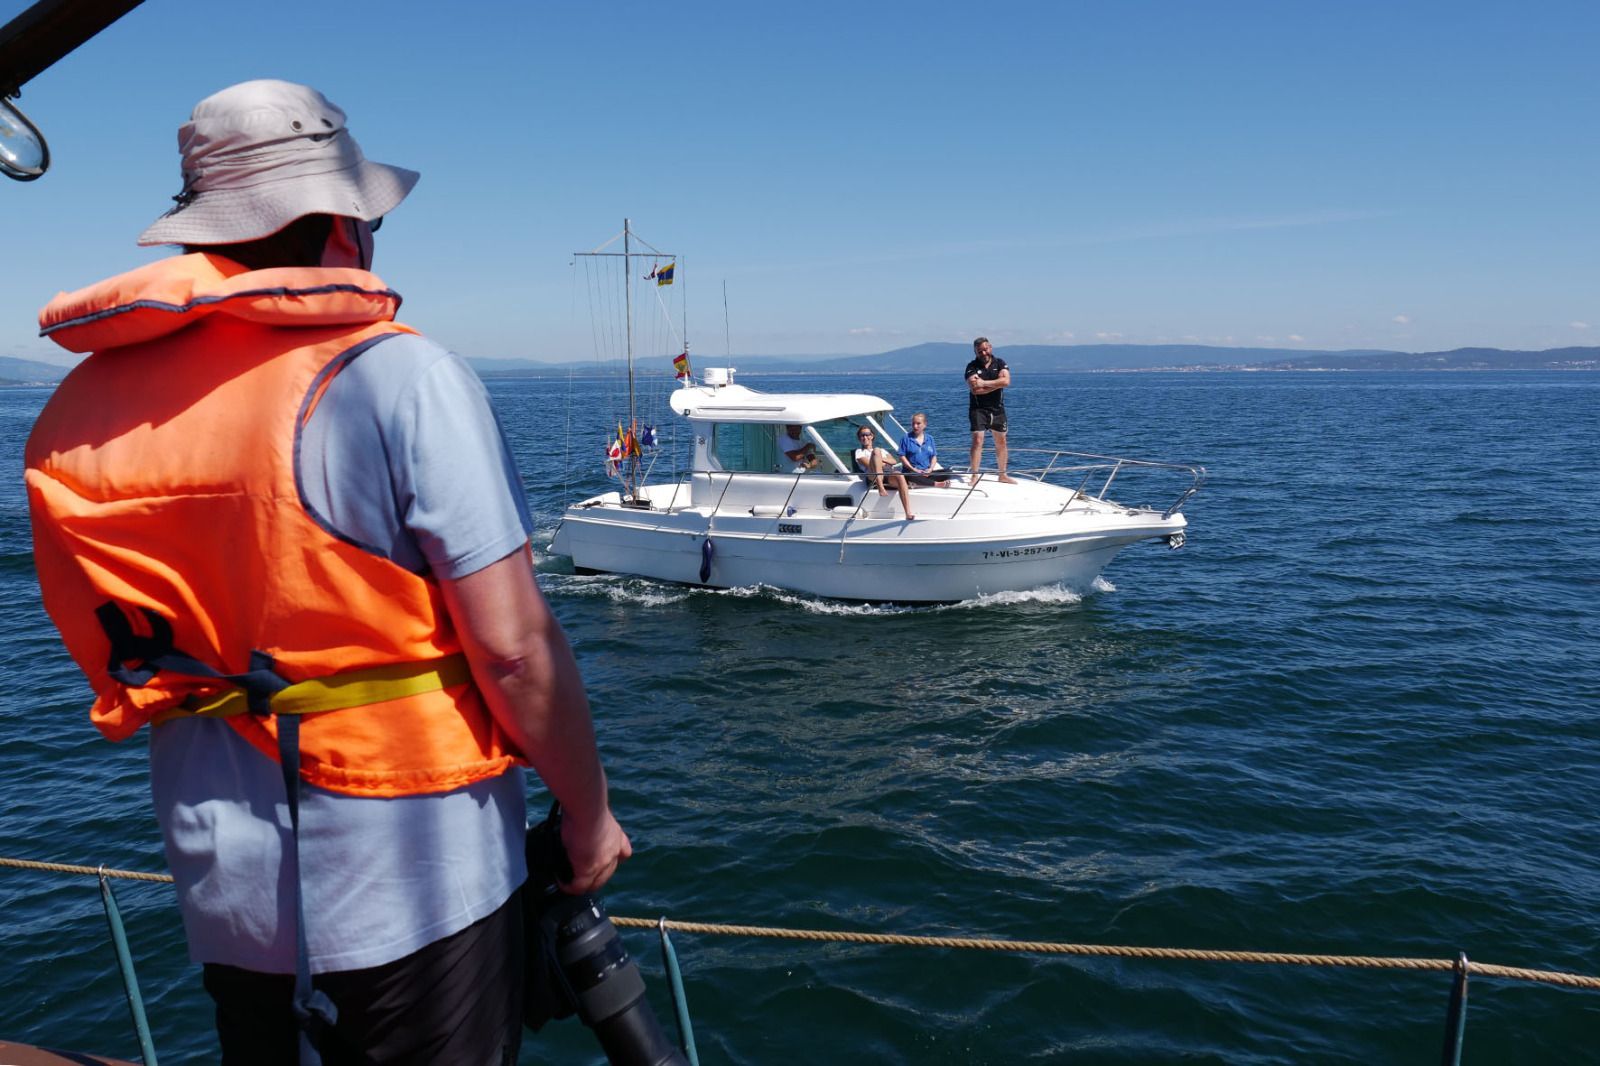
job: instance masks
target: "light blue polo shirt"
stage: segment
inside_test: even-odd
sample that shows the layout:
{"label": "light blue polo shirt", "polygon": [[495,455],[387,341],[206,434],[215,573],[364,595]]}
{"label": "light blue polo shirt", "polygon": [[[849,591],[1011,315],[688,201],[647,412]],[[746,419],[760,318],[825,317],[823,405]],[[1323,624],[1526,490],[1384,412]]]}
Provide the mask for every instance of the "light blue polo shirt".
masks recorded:
{"label": "light blue polo shirt", "polygon": [[[461,358],[424,338],[400,333],[370,347],[335,376],[303,432],[296,468],[306,502],[333,530],[415,572],[459,579],[522,548],[533,528],[520,481],[482,383]],[[315,973],[365,968],[397,960],[494,912],[524,880],[524,773],[517,769],[449,793],[386,799],[349,796],[303,785],[300,840],[311,968]],[[287,850],[289,820],[280,769],[220,720],[175,721],[152,730],[150,745],[152,792],[193,960],[284,974],[295,971],[294,872]]]}

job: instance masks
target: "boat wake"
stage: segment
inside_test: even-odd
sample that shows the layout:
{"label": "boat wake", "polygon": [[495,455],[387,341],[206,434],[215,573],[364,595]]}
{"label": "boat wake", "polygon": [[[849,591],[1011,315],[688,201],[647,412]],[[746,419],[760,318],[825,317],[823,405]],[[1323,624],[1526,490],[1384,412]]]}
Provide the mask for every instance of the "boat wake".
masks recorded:
{"label": "boat wake", "polygon": [[1081,603],[1089,594],[1115,593],[1116,587],[1102,576],[1096,576],[1086,593],[1060,585],[1047,586],[1028,590],[998,592],[947,606],[940,609],[955,610],[981,609],[1018,604],[1073,605]]}
{"label": "boat wake", "polygon": [[694,596],[710,594],[716,591],[607,574],[577,574],[541,568],[538,572],[542,589],[547,596],[604,600],[611,603],[647,607],[664,607],[684,603]]}
{"label": "boat wake", "polygon": [[547,594],[577,598],[603,599],[608,602],[647,607],[663,607],[688,602],[695,598],[709,597],[746,601],[762,601],[793,607],[811,614],[829,616],[891,616],[907,614],[991,609],[1021,604],[1055,606],[1070,606],[1080,604],[1087,595],[1116,592],[1116,587],[1102,576],[1097,576],[1086,593],[1063,586],[1047,586],[1031,590],[999,592],[952,604],[880,604],[832,600],[765,585],[718,588],[665,584],[650,580],[607,574],[579,575],[553,568],[539,570]]}

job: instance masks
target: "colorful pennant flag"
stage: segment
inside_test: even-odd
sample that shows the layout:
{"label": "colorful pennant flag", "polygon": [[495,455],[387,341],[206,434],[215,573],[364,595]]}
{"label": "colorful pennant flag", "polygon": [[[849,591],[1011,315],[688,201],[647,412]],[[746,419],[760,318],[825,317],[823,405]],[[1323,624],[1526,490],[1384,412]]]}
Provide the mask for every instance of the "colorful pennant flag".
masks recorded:
{"label": "colorful pennant flag", "polygon": [[655,447],[657,444],[657,431],[655,425],[647,425],[642,432],[640,440],[641,444],[645,447]]}
{"label": "colorful pennant flag", "polygon": [[623,454],[622,442],[618,437],[611,440],[607,452],[607,460],[606,467],[608,476],[614,477],[618,476]]}
{"label": "colorful pennant flag", "polygon": [[673,284],[675,269],[675,264],[670,263],[652,272],[659,286],[664,286]]}
{"label": "colorful pennant flag", "polygon": [[690,377],[690,366],[688,352],[686,351],[681,354],[673,358],[673,365],[675,369],[677,379],[682,380]]}

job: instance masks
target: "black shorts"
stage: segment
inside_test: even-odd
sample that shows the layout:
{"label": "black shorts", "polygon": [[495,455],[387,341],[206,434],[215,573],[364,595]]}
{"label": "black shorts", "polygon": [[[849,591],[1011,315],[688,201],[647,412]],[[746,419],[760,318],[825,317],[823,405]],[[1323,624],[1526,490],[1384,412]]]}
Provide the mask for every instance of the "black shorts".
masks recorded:
{"label": "black shorts", "polygon": [[969,407],[969,417],[970,427],[973,432],[981,432],[987,430],[997,434],[1004,434],[1007,430],[1006,410],[1002,405],[997,407]]}
{"label": "black shorts", "polygon": [[[399,960],[372,968],[314,975],[313,985],[327,994],[338,1011],[337,1021],[320,1048],[325,1066],[362,1063],[457,1064],[464,1066],[511,1066],[516,1062],[522,1034],[523,944],[520,893],[513,893],[507,904],[462,931],[428,945]],[[292,1012],[293,975],[262,973],[210,962],[203,967],[204,986],[216,1004],[215,1016],[224,1066],[282,1066],[296,1062],[298,1033]]]}

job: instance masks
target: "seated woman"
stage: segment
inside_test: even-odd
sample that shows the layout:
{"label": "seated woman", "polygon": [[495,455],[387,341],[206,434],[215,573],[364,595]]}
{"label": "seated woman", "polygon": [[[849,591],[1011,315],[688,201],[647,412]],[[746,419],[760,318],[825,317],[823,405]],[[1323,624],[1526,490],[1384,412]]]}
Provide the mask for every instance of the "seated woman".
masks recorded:
{"label": "seated woman", "polygon": [[[853,453],[853,461],[859,470],[872,474],[880,495],[889,495],[884,483],[884,471],[899,461],[887,451],[874,445],[874,431],[862,426],[857,432],[857,438],[860,445]],[[905,477],[897,473],[890,473],[889,479],[898,491],[906,519],[910,520],[915,517],[911,510],[908,488]]]}
{"label": "seated woman", "polygon": [[778,435],[778,450],[794,464],[789,472],[800,473],[816,469],[819,462],[814,443],[804,438],[804,428],[800,425],[786,425],[783,433]]}
{"label": "seated woman", "polygon": [[902,437],[898,450],[901,461],[907,473],[907,479],[911,484],[923,486],[936,484],[946,488],[949,484],[947,477],[933,477],[933,472],[945,470],[937,458],[935,441],[926,433],[927,417],[922,411],[912,415],[911,432]]}

